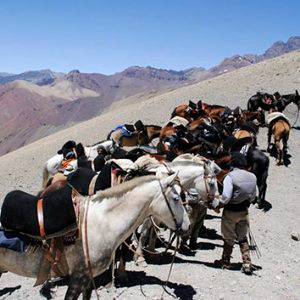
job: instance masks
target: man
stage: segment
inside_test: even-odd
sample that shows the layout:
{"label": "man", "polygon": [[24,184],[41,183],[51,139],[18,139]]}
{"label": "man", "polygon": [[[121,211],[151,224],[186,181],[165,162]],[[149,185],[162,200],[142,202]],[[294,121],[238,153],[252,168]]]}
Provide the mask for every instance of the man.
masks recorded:
{"label": "man", "polygon": [[222,197],[220,201],[219,207],[224,207],[222,215],[221,230],[224,241],[224,246],[221,260],[216,260],[215,264],[225,268],[230,268],[230,260],[235,240],[238,241],[242,255],[243,264],[242,266],[242,270],[245,274],[252,275],[252,270],[249,246],[247,238],[249,223],[248,208],[256,196],[256,175],[245,170],[247,163],[245,156],[238,152],[232,152],[231,171],[226,176],[223,183],[223,190]]}

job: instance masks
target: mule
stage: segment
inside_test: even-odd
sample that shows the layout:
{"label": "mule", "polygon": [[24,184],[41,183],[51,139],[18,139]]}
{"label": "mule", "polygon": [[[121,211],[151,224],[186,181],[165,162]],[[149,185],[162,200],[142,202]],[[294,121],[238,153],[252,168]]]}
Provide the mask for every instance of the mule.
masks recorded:
{"label": "mule", "polygon": [[[181,201],[181,188],[179,183],[176,179],[177,174],[159,179],[154,175],[136,178],[121,185],[97,193],[91,197],[77,196],[81,206],[82,222],[78,225],[83,239],[76,240],[75,245],[65,246],[65,255],[69,269],[69,283],[65,299],[77,299],[82,292],[84,299],[90,299],[92,290],[91,279],[105,271],[111,263],[115,250],[136,228],[145,218],[151,215],[156,217],[174,231],[186,231],[190,224],[186,211]],[[36,277],[38,273],[43,254],[42,248],[38,248],[34,253],[25,252],[21,253],[8,249],[0,248],[0,268],[1,272],[9,271],[25,277]]]}
{"label": "mule", "polygon": [[122,127],[115,130],[109,133],[108,138],[109,139],[113,141],[116,145],[120,147],[127,146],[131,147],[135,146],[139,146],[143,145],[148,144],[154,139],[158,137],[159,137],[161,126],[155,125],[144,125],[144,129],[139,131],[135,130],[128,135],[129,136],[124,135],[124,130]]}

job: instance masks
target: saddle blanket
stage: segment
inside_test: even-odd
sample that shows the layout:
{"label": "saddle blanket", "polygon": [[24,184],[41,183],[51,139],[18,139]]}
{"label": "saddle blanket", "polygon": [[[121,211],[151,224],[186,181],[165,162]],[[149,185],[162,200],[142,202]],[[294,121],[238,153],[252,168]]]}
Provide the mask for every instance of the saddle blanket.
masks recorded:
{"label": "saddle blanket", "polygon": [[282,113],[280,112],[275,112],[268,114],[268,115],[266,119],[267,124],[269,124],[273,121],[279,118],[286,120],[289,124],[290,123],[288,118]]}
{"label": "saddle blanket", "polygon": [[12,231],[8,231],[3,228],[0,228],[0,247],[5,248],[19,252],[24,252],[25,247],[25,243],[21,236],[16,233]]}

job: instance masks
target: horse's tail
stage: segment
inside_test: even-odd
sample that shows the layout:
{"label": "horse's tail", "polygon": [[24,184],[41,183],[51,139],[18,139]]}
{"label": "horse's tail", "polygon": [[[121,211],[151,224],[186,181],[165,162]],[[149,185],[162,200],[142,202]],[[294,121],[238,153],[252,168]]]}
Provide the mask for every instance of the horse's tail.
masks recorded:
{"label": "horse's tail", "polygon": [[45,164],[43,168],[43,179],[42,186],[44,189],[47,185],[49,177],[49,172],[47,166],[47,164]]}

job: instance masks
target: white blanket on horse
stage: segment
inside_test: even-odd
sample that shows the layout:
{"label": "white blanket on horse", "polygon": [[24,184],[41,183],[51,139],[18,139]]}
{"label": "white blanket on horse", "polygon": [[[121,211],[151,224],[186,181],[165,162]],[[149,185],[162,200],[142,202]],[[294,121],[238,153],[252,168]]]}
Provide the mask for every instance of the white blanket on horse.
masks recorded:
{"label": "white blanket on horse", "polygon": [[163,127],[166,127],[167,124],[172,123],[174,127],[175,126],[180,126],[178,125],[188,126],[186,125],[190,122],[188,120],[184,118],[179,116],[176,116],[174,117],[167,122]]}
{"label": "white blanket on horse", "polygon": [[289,123],[290,123],[289,120],[283,113],[279,112],[271,112],[273,113],[269,113],[266,119],[267,124],[269,124],[276,119],[280,118],[285,120]]}
{"label": "white blanket on horse", "polygon": [[111,159],[107,161],[107,163],[114,162],[124,170],[128,172],[129,171],[133,170],[137,170],[137,167],[134,162],[129,159]]}

